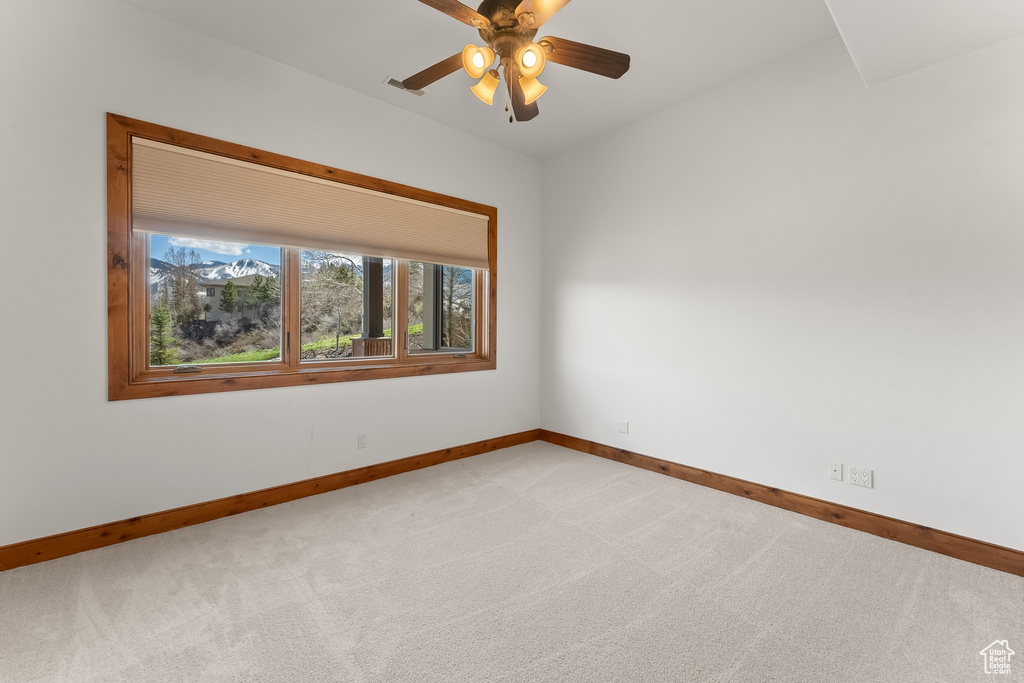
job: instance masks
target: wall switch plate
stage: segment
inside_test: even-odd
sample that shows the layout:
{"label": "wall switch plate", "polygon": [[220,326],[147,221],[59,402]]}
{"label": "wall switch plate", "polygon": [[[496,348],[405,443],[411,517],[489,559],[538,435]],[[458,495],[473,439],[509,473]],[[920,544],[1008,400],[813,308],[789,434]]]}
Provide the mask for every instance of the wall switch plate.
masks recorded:
{"label": "wall switch plate", "polygon": [[868,488],[873,488],[873,471],[869,469],[856,467],[850,467],[850,483],[856,485]]}
{"label": "wall switch plate", "polygon": [[357,449],[365,449],[367,446],[367,434],[359,434],[357,437]]}
{"label": "wall switch plate", "polygon": [[617,423],[617,429],[618,433],[627,434],[629,433],[629,425],[628,421],[620,420]]}
{"label": "wall switch plate", "polygon": [[833,480],[843,481],[843,464],[838,462],[833,462],[829,461],[829,478]]}

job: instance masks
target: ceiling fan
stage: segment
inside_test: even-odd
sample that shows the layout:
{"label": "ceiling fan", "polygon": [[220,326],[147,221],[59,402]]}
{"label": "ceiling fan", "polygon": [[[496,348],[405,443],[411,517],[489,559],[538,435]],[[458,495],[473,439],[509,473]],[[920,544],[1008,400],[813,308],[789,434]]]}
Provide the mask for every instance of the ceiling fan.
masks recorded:
{"label": "ceiling fan", "polygon": [[548,61],[616,79],[629,69],[630,55],[554,37],[534,40],[538,28],[571,0],[484,0],[476,11],[456,0],[419,0],[477,29],[486,46],[466,45],[462,51],[400,82],[403,90],[418,91],[462,67],[472,78],[480,80],[471,89],[478,98],[491,105],[502,75],[497,68],[488,69],[496,60],[502,69],[515,119],[528,122],[539,114],[536,101],[547,89],[537,79]]}

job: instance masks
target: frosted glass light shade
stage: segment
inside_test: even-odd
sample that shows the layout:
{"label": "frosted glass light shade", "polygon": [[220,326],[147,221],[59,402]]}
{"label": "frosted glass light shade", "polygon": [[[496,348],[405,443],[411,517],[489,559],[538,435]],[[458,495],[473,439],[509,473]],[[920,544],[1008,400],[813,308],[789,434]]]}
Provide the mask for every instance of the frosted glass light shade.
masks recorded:
{"label": "frosted glass light shade", "polygon": [[494,51],[488,47],[479,47],[471,44],[467,44],[462,51],[462,64],[464,69],[472,78],[477,79],[484,75],[486,71],[494,61],[495,55]]}
{"label": "frosted glass light shade", "polygon": [[543,47],[535,43],[530,43],[519,48],[515,53],[514,57],[522,76],[528,78],[535,78],[541,74],[546,64],[546,53]]}
{"label": "frosted glass light shade", "polygon": [[493,96],[499,84],[499,80],[497,71],[491,70],[484,75],[478,83],[471,88],[471,91],[481,100],[489,105],[493,105]]}
{"label": "frosted glass light shade", "polygon": [[519,82],[525,97],[525,104],[529,105],[536,101],[548,89],[535,78],[520,77]]}

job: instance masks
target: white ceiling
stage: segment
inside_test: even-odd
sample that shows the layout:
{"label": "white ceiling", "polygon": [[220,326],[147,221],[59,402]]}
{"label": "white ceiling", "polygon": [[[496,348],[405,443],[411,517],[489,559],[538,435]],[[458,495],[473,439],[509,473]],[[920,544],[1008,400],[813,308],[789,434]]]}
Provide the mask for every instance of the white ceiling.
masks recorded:
{"label": "white ceiling", "polygon": [[826,0],[850,53],[866,85],[875,85],[945,60],[1024,34],[1024,2],[1017,0]]}
{"label": "white ceiling", "polygon": [[[482,44],[476,30],[415,0],[120,0],[128,4],[216,38],[477,136],[541,159],[646,116],[837,36],[834,14],[856,62],[870,84],[1006,38],[1006,24],[983,19],[973,23],[969,39],[963,39],[956,28],[965,24],[962,15],[994,14],[970,9],[987,4],[1005,6],[1004,15],[1022,0],[827,0],[739,0],[651,0],[642,4],[614,0],[574,0],[543,26],[537,36],[551,35],[631,54],[631,68],[621,79],[613,80],[551,63],[540,78],[549,89],[539,103],[540,115],[530,122],[510,124],[498,96],[494,107],[485,106],[468,91],[473,81],[461,70],[429,86],[421,98],[385,84],[388,77],[403,79],[459,51],[466,43]],[[937,6],[946,23],[902,50],[901,33],[917,26],[916,16]],[[903,24],[889,24],[894,16],[908,18]],[[1015,17],[1024,17],[1018,6]]]}

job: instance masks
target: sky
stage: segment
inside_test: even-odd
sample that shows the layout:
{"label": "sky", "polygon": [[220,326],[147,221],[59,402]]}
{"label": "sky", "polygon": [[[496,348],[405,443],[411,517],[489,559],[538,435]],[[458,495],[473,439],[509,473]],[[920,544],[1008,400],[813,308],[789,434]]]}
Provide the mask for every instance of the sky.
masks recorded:
{"label": "sky", "polygon": [[281,248],[238,243],[167,236],[166,235],[150,234],[150,257],[164,260],[165,253],[170,246],[183,247],[196,250],[199,254],[202,261],[218,261],[228,263],[247,258],[252,258],[279,267],[281,263]]}

